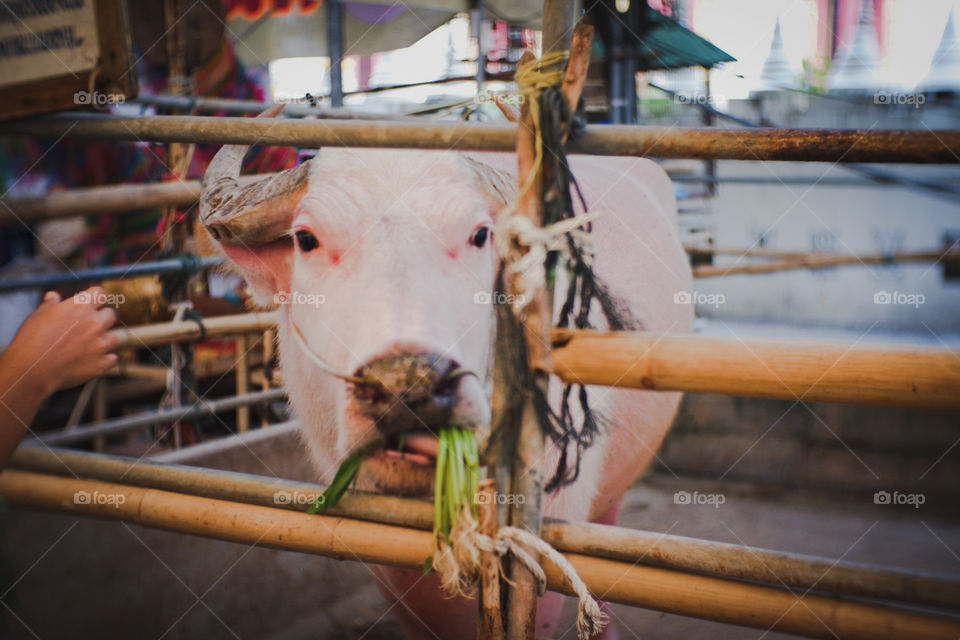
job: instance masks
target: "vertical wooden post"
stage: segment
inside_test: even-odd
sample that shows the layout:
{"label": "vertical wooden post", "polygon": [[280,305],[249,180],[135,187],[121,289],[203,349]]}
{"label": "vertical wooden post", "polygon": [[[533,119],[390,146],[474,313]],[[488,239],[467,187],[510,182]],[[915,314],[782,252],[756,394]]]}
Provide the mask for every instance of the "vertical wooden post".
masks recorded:
{"label": "vertical wooden post", "polygon": [[[492,552],[484,552],[481,556],[480,564],[481,568],[480,613],[477,635],[478,640],[501,640],[504,636],[503,618],[501,609],[500,592],[499,558]],[[485,479],[479,483],[477,498],[480,532],[492,538],[496,536],[498,527],[496,495],[493,479]]]}
{"label": "vertical wooden post", "polygon": [[330,98],[332,107],[343,107],[342,71],[343,49],[343,18],[341,0],[326,0],[327,47],[330,60]]}
{"label": "vertical wooden post", "polygon": [[[94,392],[92,418],[95,423],[101,422],[107,419],[108,408],[107,405],[107,379],[102,377],[97,380]],[[105,438],[102,436],[96,436],[93,441],[93,450],[96,452],[103,452],[105,448]]]}
{"label": "vertical wooden post", "polygon": [[[248,339],[247,334],[242,333],[237,335],[236,340],[236,395],[242,395],[247,393],[249,389],[249,369],[247,353],[248,349]],[[250,420],[250,413],[249,406],[245,406],[237,407],[236,414],[237,433],[244,433],[249,430]]]}
{"label": "vertical wooden post", "polygon": [[[263,332],[262,339],[262,358],[263,376],[262,389],[267,390],[271,389],[270,368],[274,357],[276,336],[276,330],[271,328]],[[265,413],[261,422],[261,427],[265,427],[269,426],[269,422]]]}
{"label": "vertical wooden post", "polygon": [[[525,499],[515,501],[515,507],[510,513],[510,524],[539,535],[542,515],[541,505],[543,485],[542,470],[544,450],[544,437],[532,399],[528,399],[525,405],[514,458],[510,492]],[[553,301],[552,292],[545,288],[535,292],[526,292],[534,297],[526,307],[523,321],[530,367],[539,390],[546,396],[550,369],[550,341]],[[535,635],[538,591],[534,576],[523,565],[513,562],[510,568],[511,586],[507,601],[507,637],[511,640],[532,640]],[[576,5],[575,0],[544,0],[543,19],[543,54],[569,49],[572,39]],[[519,184],[524,184],[533,166],[536,141],[529,106],[525,104],[522,109],[517,144]],[[533,187],[521,196],[519,211],[539,226],[543,224],[540,202],[542,185],[538,179]]]}

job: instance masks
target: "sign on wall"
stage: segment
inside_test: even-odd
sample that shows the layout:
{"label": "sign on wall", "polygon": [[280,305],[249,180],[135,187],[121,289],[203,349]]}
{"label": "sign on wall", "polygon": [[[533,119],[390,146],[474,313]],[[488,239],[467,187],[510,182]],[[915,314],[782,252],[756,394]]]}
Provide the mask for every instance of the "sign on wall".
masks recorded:
{"label": "sign on wall", "polygon": [[123,0],[5,0],[0,6],[0,118],[4,119],[80,106],[103,107],[137,95],[137,81],[126,4]]}

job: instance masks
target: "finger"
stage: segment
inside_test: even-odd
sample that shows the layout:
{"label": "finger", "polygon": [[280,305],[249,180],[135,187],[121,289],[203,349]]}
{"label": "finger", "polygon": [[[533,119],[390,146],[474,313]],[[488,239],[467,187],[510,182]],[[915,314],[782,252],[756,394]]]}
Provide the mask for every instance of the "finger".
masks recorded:
{"label": "finger", "polygon": [[112,353],[101,356],[98,362],[100,369],[99,373],[103,373],[116,366],[118,362],[118,358],[117,354]]}
{"label": "finger", "polygon": [[72,298],[75,303],[88,305],[97,310],[105,304],[107,295],[105,290],[99,286],[93,286],[76,294]]}
{"label": "finger", "polygon": [[99,341],[103,352],[108,352],[115,350],[120,342],[118,338],[113,332],[105,332]]}
{"label": "finger", "polygon": [[95,312],[95,323],[98,329],[102,331],[105,331],[116,323],[116,313],[114,309],[109,307],[104,307]]}
{"label": "finger", "polygon": [[60,294],[55,291],[47,291],[44,296],[42,303],[42,305],[54,304],[58,303],[62,301]]}

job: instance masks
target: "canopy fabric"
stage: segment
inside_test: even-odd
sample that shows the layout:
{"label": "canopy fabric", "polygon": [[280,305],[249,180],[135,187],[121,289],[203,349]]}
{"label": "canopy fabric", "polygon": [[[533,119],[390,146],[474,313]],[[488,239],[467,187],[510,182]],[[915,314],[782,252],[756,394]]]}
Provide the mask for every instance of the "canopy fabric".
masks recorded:
{"label": "canopy fabric", "polygon": [[[675,20],[655,10],[648,8],[647,23],[650,27],[642,35],[637,48],[638,58],[638,71],[674,69],[695,66],[712,67],[720,63],[734,61],[734,57],[717,47],[707,40],[684,27]],[[606,47],[599,39],[595,39],[591,57],[595,59],[606,58]]]}
{"label": "canopy fabric", "polygon": [[[325,16],[322,0],[226,0],[228,35],[234,42],[235,51],[245,64],[259,67],[277,58],[327,55]],[[366,55],[409,46],[459,13],[469,11],[474,3],[469,0],[408,0],[400,4],[393,0],[369,0],[365,2],[343,2],[344,55]],[[648,7],[648,29],[638,46],[639,70],[669,69],[693,66],[712,67],[721,62],[734,61],[733,57],[665,15]],[[485,17],[507,21],[514,26],[541,29],[542,0],[485,0]],[[594,40],[594,56],[605,57],[605,49],[599,39]]]}
{"label": "canopy fabric", "polygon": [[[226,0],[228,35],[233,41],[236,53],[246,65],[259,66],[278,58],[328,55],[324,13],[321,0]],[[468,12],[473,4],[470,0],[408,0],[400,4],[394,0],[369,0],[365,2],[343,2],[344,55],[367,55],[409,46],[459,13]],[[530,28],[540,28],[541,0],[486,0],[485,7],[486,16]]]}

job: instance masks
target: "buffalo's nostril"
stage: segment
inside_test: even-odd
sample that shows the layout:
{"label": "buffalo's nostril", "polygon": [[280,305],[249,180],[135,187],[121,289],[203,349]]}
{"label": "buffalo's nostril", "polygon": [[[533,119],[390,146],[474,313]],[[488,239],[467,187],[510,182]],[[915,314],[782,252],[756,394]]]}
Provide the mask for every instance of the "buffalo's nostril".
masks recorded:
{"label": "buffalo's nostril", "polygon": [[436,426],[449,419],[452,412],[456,394],[462,372],[455,361],[431,352],[397,354],[378,358],[359,368],[354,376],[359,380],[353,384],[353,393],[364,413],[376,421],[379,430],[388,435],[402,430]]}

